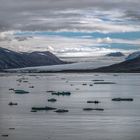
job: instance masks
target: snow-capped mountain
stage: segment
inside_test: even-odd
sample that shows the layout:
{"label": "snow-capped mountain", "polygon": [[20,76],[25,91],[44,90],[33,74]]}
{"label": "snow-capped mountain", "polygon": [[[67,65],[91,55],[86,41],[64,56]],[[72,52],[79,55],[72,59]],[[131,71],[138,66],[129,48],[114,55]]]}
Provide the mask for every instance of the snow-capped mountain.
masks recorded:
{"label": "snow-capped mountain", "polygon": [[126,56],[121,52],[113,52],[108,54],[105,56],[115,57],[119,57]]}
{"label": "snow-capped mountain", "polygon": [[121,63],[114,64],[109,66],[98,68],[91,71],[95,72],[121,72],[125,73],[123,72],[134,73],[139,73],[140,71],[140,57],[137,57],[135,58],[121,62]]}
{"label": "snow-capped mountain", "polygon": [[135,51],[137,52],[134,52],[128,55],[129,56],[125,59],[127,60],[131,60],[135,58],[140,57],[140,51]]}
{"label": "snow-capped mountain", "polygon": [[52,65],[64,64],[64,62],[62,61],[53,54],[52,53],[48,51],[42,52],[36,52],[38,51],[30,53],[24,52],[15,52],[4,48],[0,48],[0,69],[18,68],[29,67],[37,66]]}

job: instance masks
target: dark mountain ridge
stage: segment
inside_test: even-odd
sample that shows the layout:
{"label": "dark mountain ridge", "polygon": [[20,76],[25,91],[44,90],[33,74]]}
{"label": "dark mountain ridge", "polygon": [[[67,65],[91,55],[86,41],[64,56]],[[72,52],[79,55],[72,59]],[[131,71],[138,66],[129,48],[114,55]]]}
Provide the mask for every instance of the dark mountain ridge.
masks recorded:
{"label": "dark mountain ridge", "polygon": [[129,73],[133,72],[131,73],[135,72],[133,73],[138,72],[139,74],[140,70],[140,57],[136,57],[138,58],[135,58],[131,60],[127,60],[123,62],[115,64],[112,65],[99,68],[92,70],[95,72],[125,72],[123,73],[127,72],[131,72]]}
{"label": "dark mountain ridge", "polygon": [[60,60],[60,59],[50,52],[48,51],[41,52],[37,51],[29,53],[27,52],[17,52],[13,51],[3,48],[0,47],[0,69],[8,69],[15,68],[32,67],[37,66],[54,65],[62,64],[66,63]]}
{"label": "dark mountain ridge", "polygon": [[119,57],[126,56],[121,52],[114,52],[110,53],[104,56],[113,57]]}

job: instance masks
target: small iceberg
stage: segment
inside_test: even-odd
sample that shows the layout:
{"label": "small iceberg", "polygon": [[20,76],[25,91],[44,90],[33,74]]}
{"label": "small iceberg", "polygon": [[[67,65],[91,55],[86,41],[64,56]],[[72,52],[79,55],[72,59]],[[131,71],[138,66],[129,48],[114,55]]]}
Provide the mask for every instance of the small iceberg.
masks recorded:
{"label": "small iceberg", "polygon": [[49,91],[45,91],[51,93],[56,91],[50,90]]}
{"label": "small iceberg", "polygon": [[56,108],[45,106],[47,107],[32,107],[32,110],[30,111],[43,111],[43,110],[47,111],[52,110],[56,110]]}
{"label": "small iceberg", "polygon": [[70,111],[68,110],[63,109],[59,109],[54,112],[61,113],[65,113]]}
{"label": "small iceberg", "polygon": [[70,96],[71,94],[71,92],[66,92],[62,91],[64,92],[52,92],[52,95],[54,95],[61,96],[59,95],[66,96]]}
{"label": "small iceberg", "polygon": [[15,130],[15,128],[9,128],[9,130]]}
{"label": "small iceberg", "polygon": [[113,98],[112,101],[133,101],[133,98]]}
{"label": "small iceberg", "polygon": [[88,84],[86,83],[81,84],[84,86]]}
{"label": "small iceberg", "polygon": [[10,88],[9,90],[14,91],[14,88]]}
{"label": "small iceberg", "polygon": [[93,86],[93,84],[88,85],[91,86]]}
{"label": "small iceberg", "polygon": [[4,137],[8,137],[10,135],[6,134],[2,134],[1,136]]}
{"label": "small iceberg", "polygon": [[34,86],[29,86],[29,88],[34,88]]}
{"label": "small iceberg", "polygon": [[15,94],[28,94],[30,92],[23,90],[14,90]]}
{"label": "small iceberg", "polygon": [[96,104],[100,103],[100,102],[96,100],[94,101],[87,101],[87,103],[92,103]]}
{"label": "small iceberg", "polygon": [[9,102],[9,104],[7,105],[11,106],[15,105],[16,106],[19,104],[17,103]]}
{"label": "small iceberg", "polygon": [[100,108],[83,108],[84,111],[94,111],[92,110],[100,111],[104,111],[104,109]]}
{"label": "small iceberg", "polygon": [[58,101],[54,98],[50,98],[52,99],[48,99],[48,102],[54,102]]}

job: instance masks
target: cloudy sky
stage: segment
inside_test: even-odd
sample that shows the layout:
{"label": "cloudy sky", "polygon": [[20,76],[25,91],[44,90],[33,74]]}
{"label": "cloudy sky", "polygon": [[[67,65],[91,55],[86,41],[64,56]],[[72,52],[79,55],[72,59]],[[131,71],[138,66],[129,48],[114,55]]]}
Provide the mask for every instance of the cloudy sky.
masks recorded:
{"label": "cloudy sky", "polygon": [[0,46],[18,51],[50,50],[59,56],[83,56],[98,55],[110,52],[117,51],[128,52],[138,50],[140,49],[140,0],[0,0]]}

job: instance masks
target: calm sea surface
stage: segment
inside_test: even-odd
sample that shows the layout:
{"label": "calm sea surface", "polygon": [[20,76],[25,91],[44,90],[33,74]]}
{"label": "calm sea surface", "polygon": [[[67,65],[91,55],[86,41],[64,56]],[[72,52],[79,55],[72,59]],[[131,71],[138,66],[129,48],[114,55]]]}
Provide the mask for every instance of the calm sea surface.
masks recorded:
{"label": "calm sea surface", "polygon": [[[70,73],[63,74],[58,73],[56,74],[0,74],[0,140],[69,140],[140,140],[140,74],[106,74],[84,73]],[[30,112],[33,106],[38,106],[42,107],[46,106],[55,107],[59,109],[67,109],[70,111],[67,113],[63,113],[59,114],[53,111],[48,111]],[[54,96],[50,93],[45,91],[51,91],[49,90],[58,91],[69,91],[72,93],[71,96]],[[135,100],[132,102],[114,102],[110,100],[115,97],[129,97]],[[31,92],[28,94],[20,95],[13,92],[9,90],[10,88],[19,89],[25,90]],[[84,107],[104,108],[104,111],[83,111]],[[104,80],[108,82],[114,82],[117,84],[94,84],[93,80]],[[86,100],[98,100],[102,102],[98,105],[92,104],[88,104]],[[58,102],[51,103],[46,100],[50,98],[56,98]],[[17,106],[9,106],[8,104],[10,101],[19,103]],[[8,134],[8,137],[2,137],[3,134]],[[16,81],[22,77],[22,82]],[[30,88],[30,86],[34,86],[34,88]],[[13,130],[8,128],[16,128]],[[85,83],[88,85],[81,85]],[[90,86],[91,83],[94,86]]]}

